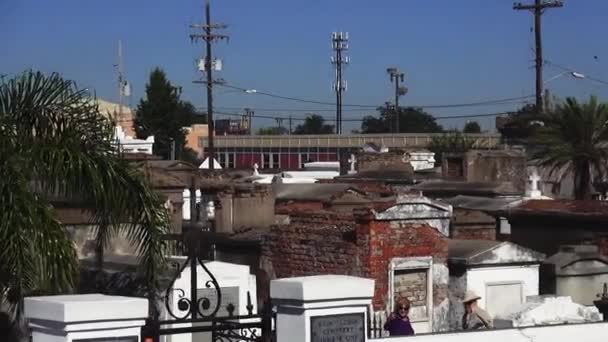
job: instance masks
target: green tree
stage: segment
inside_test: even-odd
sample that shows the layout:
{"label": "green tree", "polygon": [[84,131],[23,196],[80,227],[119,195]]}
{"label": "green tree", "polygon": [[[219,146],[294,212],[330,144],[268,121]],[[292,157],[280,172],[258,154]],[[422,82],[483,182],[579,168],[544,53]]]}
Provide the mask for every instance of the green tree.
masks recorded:
{"label": "green tree", "polygon": [[138,138],[144,138],[153,134],[155,138],[154,149],[154,154],[158,155],[166,159],[170,158],[173,141],[175,143],[176,159],[180,159],[191,156],[185,147],[185,134],[183,127],[189,126],[194,122],[201,123],[200,117],[197,117],[195,109],[191,103],[180,100],[179,88],[172,85],[166,76],[165,72],[160,68],[156,68],[151,72],[146,89],[146,95],[145,99],[141,99],[136,111],[135,120],[135,128]]}
{"label": "green tree", "polygon": [[496,128],[501,134],[503,139],[510,144],[522,144],[526,145],[529,143],[529,139],[533,136],[540,125],[539,126],[540,118],[536,112],[536,106],[533,104],[528,104],[514,112],[509,113],[507,116],[496,118]]}
{"label": "green tree", "polygon": [[474,134],[481,133],[481,128],[478,122],[474,121],[468,121],[465,125],[463,129],[463,133],[470,134]]}
{"label": "green tree", "polygon": [[[430,114],[426,112],[421,108],[411,107],[402,107],[398,109],[399,121],[398,133],[438,133],[443,131],[442,126],[437,123],[435,118]],[[367,116],[363,118],[361,129],[362,133],[390,133],[395,121],[395,111],[384,107],[378,107],[378,111],[380,115],[378,117],[372,116]]]}
{"label": "green tree", "polygon": [[57,199],[89,209],[92,214],[90,224],[97,227],[96,240],[102,251],[113,235],[124,234],[134,245],[141,258],[140,271],[149,284],[149,295],[153,296],[158,285],[158,276],[165,263],[165,245],[160,236],[168,231],[168,215],[159,198],[136,167],[120,157],[113,139],[113,124],[100,113],[95,100],[91,100],[86,92],[77,88],[73,82],[64,80],[57,73],[47,76],[37,72],[27,72],[0,84],[0,187],[0,301],[7,301],[12,305],[13,313],[20,315],[21,300],[25,295],[61,293],[72,290],[77,273],[77,255],[67,232],[55,216],[53,205]]}
{"label": "green tree", "polygon": [[325,123],[325,119],[321,116],[316,114],[311,115],[307,116],[303,124],[299,125],[295,128],[294,134],[301,134],[299,135],[308,134],[332,134],[334,131],[334,126]]}
{"label": "green tree", "polygon": [[465,152],[469,150],[474,148],[475,144],[475,140],[468,138],[460,132],[454,131],[456,132],[450,132],[440,136],[433,137],[428,147],[430,151],[435,153],[436,163],[438,166],[442,164],[443,154],[448,153],[454,153]]}
{"label": "green tree", "polygon": [[263,127],[258,129],[257,134],[258,135],[280,135],[289,134],[288,129],[287,129],[283,127]]}
{"label": "green tree", "polygon": [[533,139],[538,148],[533,157],[542,166],[550,167],[551,173],[557,173],[561,178],[568,174],[574,175],[574,198],[579,199],[590,199],[593,179],[596,175],[601,180],[606,173],[606,163],[608,159],[608,105],[600,104],[595,97],[591,97],[588,103],[579,103],[575,98],[567,98],[564,104],[557,105],[554,112],[541,115],[540,118],[543,123],[543,127],[539,128]]}

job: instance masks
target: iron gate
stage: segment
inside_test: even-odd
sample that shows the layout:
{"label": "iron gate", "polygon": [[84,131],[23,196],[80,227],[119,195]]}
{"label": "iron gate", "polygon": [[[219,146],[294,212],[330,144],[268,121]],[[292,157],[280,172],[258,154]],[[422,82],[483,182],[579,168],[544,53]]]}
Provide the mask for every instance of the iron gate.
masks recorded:
{"label": "iron gate", "polygon": [[[200,229],[192,229],[188,232],[180,235],[169,235],[166,239],[180,243],[185,247],[187,258],[173,279],[161,298],[168,319],[160,319],[158,312],[146,321],[146,325],[142,329],[141,342],[160,342],[160,336],[188,333],[199,333],[206,332],[211,333],[211,342],[268,342],[272,341],[272,327],[273,313],[269,303],[265,303],[261,311],[254,313],[251,295],[247,292],[246,314],[238,315],[238,308],[232,303],[227,303],[224,307],[225,315],[218,315],[222,304],[222,289],[216,278],[203,262],[203,256],[206,249],[205,245],[211,246],[215,238],[214,234]],[[174,288],[175,282],[188,266],[190,270],[190,296],[186,296],[184,289]],[[197,276],[197,265],[201,267],[210,280],[206,281],[203,288],[209,290],[214,296],[199,296],[199,286]],[[172,306],[177,298],[177,310]]]}

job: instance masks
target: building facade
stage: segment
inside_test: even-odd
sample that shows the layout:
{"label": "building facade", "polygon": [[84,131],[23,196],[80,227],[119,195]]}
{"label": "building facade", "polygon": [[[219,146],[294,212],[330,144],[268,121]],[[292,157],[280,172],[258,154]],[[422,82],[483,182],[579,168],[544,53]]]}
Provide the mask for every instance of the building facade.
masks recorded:
{"label": "building facade", "polygon": [[[277,135],[273,136],[235,135],[216,136],[214,141],[216,157],[224,169],[250,169],[256,163],[263,169],[270,169],[293,170],[302,168],[304,163],[319,161],[340,161],[340,153],[360,150],[366,144],[371,143],[391,149],[399,149],[426,148],[435,136],[442,136],[442,134],[360,134],[338,135]],[[466,136],[476,140],[475,148],[484,149],[494,149],[500,144],[500,134],[472,134]],[[203,150],[203,154],[207,153],[208,137],[200,137],[200,146]]]}

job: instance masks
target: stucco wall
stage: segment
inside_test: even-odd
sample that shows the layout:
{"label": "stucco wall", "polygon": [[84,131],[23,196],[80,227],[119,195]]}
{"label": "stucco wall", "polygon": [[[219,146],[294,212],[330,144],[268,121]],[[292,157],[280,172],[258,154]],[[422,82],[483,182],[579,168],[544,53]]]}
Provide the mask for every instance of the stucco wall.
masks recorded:
{"label": "stucco wall", "polygon": [[[479,301],[479,305],[483,308],[487,307],[486,284],[509,282],[522,282],[522,288],[524,301],[527,296],[539,295],[539,265],[531,265],[529,266],[512,266],[485,268],[471,269],[467,271],[467,290],[472,290],[483,298]],[[493,315],[494,313],[489,313]]]}
{"label": "stucco wall", "polygon": [[[565,342],[569,342],[575,340],[589,342],[604,342],[608,333],[608,323],[591,323],[587,324],[575,324],[511,329],[491,330],[421,335],[410,337],[400,337],[384,339],[382,341],[393,342],[489,342]],[[278,342],[288,342],[279,340]]]}
{"label": "stucco wall", "polygon": [[593,301],[598,299],[597,294],[601,293],[603,284],[608,282],[608,274],[601,274],[601,275],[574,277],[558,277],[556,280],[556,294],[559,296],[570,296],[574,302],[584,305],[593,305]]}

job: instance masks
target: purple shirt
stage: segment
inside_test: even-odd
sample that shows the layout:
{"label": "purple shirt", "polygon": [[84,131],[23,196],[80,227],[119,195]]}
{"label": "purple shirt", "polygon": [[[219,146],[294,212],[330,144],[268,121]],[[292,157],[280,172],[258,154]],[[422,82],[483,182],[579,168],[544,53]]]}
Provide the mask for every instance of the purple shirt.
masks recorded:
{"label": "purple shirt", "polygon": [[386,330],[389,332],[390,336],[407,336],[414,335],[414,331],[408,319],[395,318],[397,319],[390,320],[385,323],[384,328]]}

